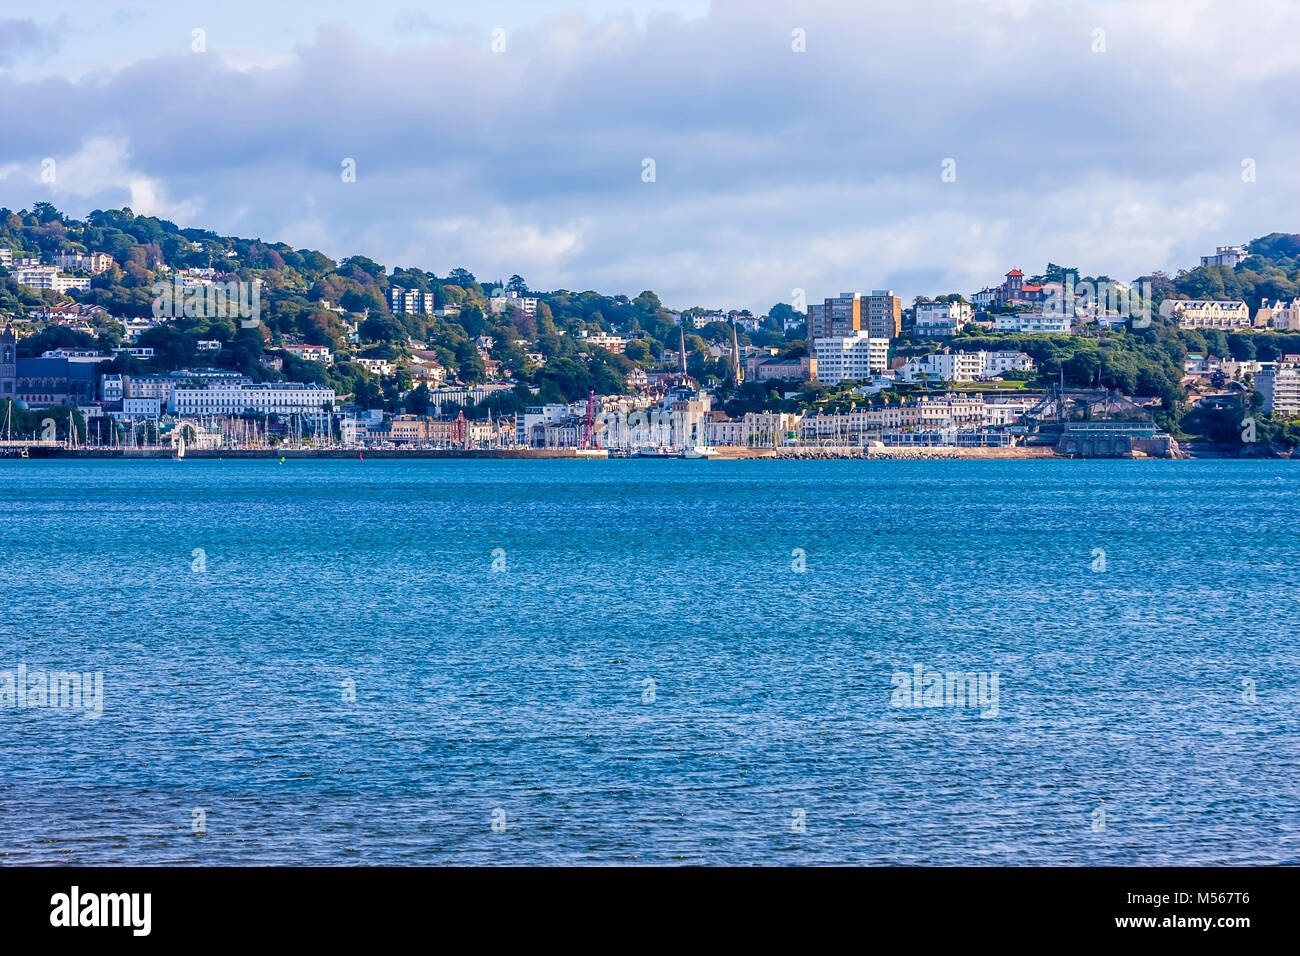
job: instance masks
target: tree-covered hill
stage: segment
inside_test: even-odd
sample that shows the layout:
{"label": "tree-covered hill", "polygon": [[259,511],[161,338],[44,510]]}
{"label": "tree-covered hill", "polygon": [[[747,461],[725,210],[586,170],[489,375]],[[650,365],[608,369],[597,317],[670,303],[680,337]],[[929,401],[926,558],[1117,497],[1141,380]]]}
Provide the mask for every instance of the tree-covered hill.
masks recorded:
{"label": "tree-covered hill", "polygon": [[[462,266],[441,275],[417,266],[387,268],[362,255],[335,261],[318,251],[178,226],[169,220],[136,215],[129,209],[93,211],[81,222],[43,201],[27,210],[0,209],[0,246],[11,250],[15,258],[34,257],[48,264],[57,254],[103,252],[113,257],[114,267],[92,278],[89,290],[61,294],[20,285],[0,267],[0,314],[22,316],[66,302],[102,307],[119,320],[152,316],[157,282],[171,282],[182,270],[211,270],[216,282],[260,283],[260,329],[243,328],[237,316],[180,318],[142,333],[137,344],[155,349],[156,358],[145,365],[124,357],[108,370],[134,371],[180,369],[200,361],[197,343],[205,338],[223,343],[215,362],[260,379],[287,378],[327,383],[362,402],[393,403],[412,388],[407,373],[383,382],[345,359],[356,356],[404,360],[415,348],[434,353],[450,379],[471,386],[487,379],[487,365],[476,343],[482,336],[492,340],[487,355],[506,378],[540,387],[542,400],[576,399],[590,390],[620,393],[634,368],[659,368],[663,352],[680,344],[673,316],[652,291],[631,297],[586,291],[530,292],[522,277],[483,282]],[[24,350],[77,345],[111,347],[122,343],[122,326],[110,326],[96,339],[53,326],[24,343]],[[265,350],[289,344],[325,345],[336,351],[336,364],[328,367],[288,357],[279,373],[260,363]],[[723,341],[723,329],[705,330],[687,336],[689,370],[702,377],[726,375],[723,365],[708,353],[708,340]],[[441,315],[394,314],[389,304],[393,286],[429,293]],[[512,306],[494,312],[490,298],[504,289],[540,299],[535,316]],[[631,340],[624,355],[614,355],[582,340],[582,334],[614,331]],[[741,342],[784,343],[780,325],[773,321],[765,331],[741,336]]]}

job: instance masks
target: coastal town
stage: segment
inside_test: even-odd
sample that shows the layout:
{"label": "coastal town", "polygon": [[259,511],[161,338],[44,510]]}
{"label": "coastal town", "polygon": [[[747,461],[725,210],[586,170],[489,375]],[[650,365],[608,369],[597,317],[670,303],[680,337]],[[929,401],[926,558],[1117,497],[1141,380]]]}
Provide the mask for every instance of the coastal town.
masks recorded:
{"label": "coastal town", "polygon": [[[1198,447],[1290,453],[1300,410],[1300,296],[1291,295],[1299,237],[1274,234],[1251,246],[1221,246],[1174,279],[1158,272],[1126,283],[1050,264],[1040,275],[1010,268],[996,285],[905,300],[889,288],[812,297],[802,288],[761,316],[744,309],[666,308],[651,291],[636,297],[532,291],[520,276],[491,284],[459,268],[446,275],[383,267],[359,257],[337,265],[318,253],[220,237],[119,211],[95,212],[84,224],[40,203],[34,212],[0,211],[0,443],[4,454],[213,454],[225,452],[490,453],[552,457],[793,457],[929,455],[1179,457]],[[1271,278],[1240,298],[1189,295],[1184,289],[1232,289],[1242,274]]]}

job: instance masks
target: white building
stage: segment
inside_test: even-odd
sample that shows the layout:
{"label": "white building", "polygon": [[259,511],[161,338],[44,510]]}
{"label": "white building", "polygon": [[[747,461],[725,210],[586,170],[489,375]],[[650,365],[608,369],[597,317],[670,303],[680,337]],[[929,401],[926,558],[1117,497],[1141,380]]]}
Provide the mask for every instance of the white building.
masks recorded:
{"label": "white building", "polygon": [[157,398],[165,405],[169,405],[174,388],[188,384],[209,384],[220,382],[228,386],[252,385],[252,380],[236,372],[226,371],[199,371],[183,370],[165,375],[121,376],[121,398]]}
{"label": "white building", "polygon": [[1173,309],[1181,329],[1223,329],[1248,328],[1251,324],[1249,310],[1245,302],[1240,300],[1188,300],[1174,302]]}
{"label": "white building", "polygon": [[301,360],[314,362],[326,365],[333,365],[333,354],[328,346],[302,345],[289,345],[284,347],[284,351]]}
{"label": "white building", "polygon": [[1054,333],[1059,334],[1071,334],[1072,324],[1072,317],[1065,315],[1056,315],[1032,312],[1002,314],[995,316],[995,330],[1005,332],[1040,334]]}
{"label": "white building", "polygon": [[[453,387],[428,390],[430,404],[439,408],[445,404],[453,404],[468,407],[478,404],[497,392],[513,390],[514,386],[506,383],[490,383],[479,386],[467,387]],[[538,390],[535,386],[531,388],[534,393]]]}
{"label": "white building", "polygon": [[13,277],[18,283],[40,289],[50,289],[62,293],[71,290],[83,290],[90,287],[91,277],[78,277],[66,275],[56,266],[43,266],[37,265],[14,269]]}
{"label": "white building", "polygon": [[616,354],[623,354],[627,341],[622,337],[601,332],[591,334],[584,330],[581,335],[582,340]]}
{"label": "white building", "polygon": [[313,384],[287,383],[231,384],[222,382],[213,382],[200,386],[177,385],[172,391],[169,410],[178,415],[240,415],[250,410],[263,414],[287,415],[292,414],[326,414],[334,407],[335,393],[332,388]]}
{"label": "white building", "polygon": [[1281,364],[1275,367],[1263,369],[1254,375],[1254,387],[1264,395],[1263,413],[1271,415],[1293,416],[1300,413],[1300,368],[1290,364]]}
{"label": "white building", "polygon": [[564,404],[550,404],[550,405],[526,407],[523,415],[519,416],[517,430],[517,443],[521,445],[539,447],[545,444],[545,427],[563,421],[569,416],[569,406]]}
{"label": "white building", "polygon": [[353,360],[355,363],[368,371],[381,377],[386,377],[393,374],[394,369],[390,361],[383,359],[358,357]]}
{"label": "white building", "polygon": [[919,380],[969,382],[974,381],[984,376],[985,365],[983,352],[943,351],[909,359],[901,371],[903,381],[914,382]]}
{"label": "white building", "polygon": [[519,309],[533,317],[536,313],[539,299],[531,296],[521,296],[516,292],[512,291],[499,295],[494,295],[489,300],[491,311],[495,314],[499,314],[505,310],[507,306]]}
{"label": "white building", "polygon": [[122,416],[130,418],[158,418],[162,412],[163,404],[158,397],[150,398],[123,398],[122,403]]}
{"label": "white building", "polygon": [[1237,245],[1233,246],[1221,246],[1216,248],[1216,254],[1209,256],[1202,256],[1200,261],[1202,267],[1220,266],[1229,268],[1233,268],[1247,257],[1248,253],[1243,246]]}
{"label": "white building", "polygon": [[941,303],[920,303],[915,306],[915,334],[920,337],[949,337],[955,335],[972,317],[972,308],[969,303],[957,301]]}
{"label": "white building", "polygon": [[1011,371],[1034,371],[1036,366],[1033,360],[1027,353],[1009,350],[985,352],[985,373],[990,376],[998,375]]}
{"label": "white building", "polygon": [[813,352],[817,362],[817,380],[830,386],[846,380],[863,380],[871,378],[873,373],[887,370],[890,340],[886,338],[874,338],[864,331],[850,335],[836,336],[815,339]]}
{"label": "white building", "polygon": [[108,270],[113,264],[112,258],[106,254],[98,252],[88,254],[82,253],[72,253],[53,256],[54,265],[64,269],[70,269],[86,271],[97,274]]}
{"label": "white building", "polygon": [[123,376],[119,374],[106,374],[101,379],[100,387],[102,401],[106,403],[114,403],[124,400],[124,387]]}
{"label": "white building", "polygon": [[434,293],[392,286],[390,290],[390,308],[396,314],[434,314],[436,310]]}
{"label": "white building", "polygon": [[1290,303],[1280,300],[1272,303],[1267,299],[1263,299],[1256,319],[1256,324],[1275,329],[1286,329],[1295,330],[1300,329],[1300,298],[1295,298]]}
{"label": "white building", "polygon": [[791,433],[797,431],[800,416],[789,413],[764,412],[760,413],[748,412],[740,419],[730,419],[705,422],[708,445],[713,446],[772,446],[784,444]]}
{"label": "white building", "polygon": [[1007,351],[954,352],[946,349],[937,353],[910,359],[902,369],[902,376],[905,381],[914,382],[923,376],[928,380],[967,382],[987,379],[1008,371],[1032,371],[1035,367],[1031,358],[1025,352]]}
{"label": "white building", "polygon": [[[728,318],[725,313],[721,311],[714,311],[710,312],[696,313],[688,316],[691,327],[697,330],[715,322],[726,323]],[[681,324],[680,320],[677,324]]]}

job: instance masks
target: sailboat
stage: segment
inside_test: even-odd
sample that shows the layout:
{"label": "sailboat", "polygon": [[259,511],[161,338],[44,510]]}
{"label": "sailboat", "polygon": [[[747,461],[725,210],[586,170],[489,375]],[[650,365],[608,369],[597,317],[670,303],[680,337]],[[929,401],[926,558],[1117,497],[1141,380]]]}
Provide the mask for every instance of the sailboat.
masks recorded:
{"label": "sailboat", "polygon": [[180,461],[184,459],[185,451],[185,443],[183,431],[179,435],[174,456],[174,460]]}

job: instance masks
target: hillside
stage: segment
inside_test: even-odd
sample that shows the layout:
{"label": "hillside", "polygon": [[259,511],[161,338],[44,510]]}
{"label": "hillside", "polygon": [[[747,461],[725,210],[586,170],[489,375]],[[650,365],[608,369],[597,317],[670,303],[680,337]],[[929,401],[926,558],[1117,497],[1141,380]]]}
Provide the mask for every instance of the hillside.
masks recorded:
{"label": "hillside", "polygon": [[[589,392],[620,393],[635,367],[658,368],[663,350],[679,347],[674,317],[649,290],[633,298],[564,290],[531,293],[519,275],[504,283],[483,281],[461,267],[441,276],[418,267],[387,268],[361,255],[335,262],[321,252],[176,226],[167,220],[135,215],[129,210],[96,210],[81,221],[65,216],[49,203],[38,203],[29,211],[0,210],[0,248],[47,262],[59,254],[103,252],[114,258],[113,267],[91,278],[88,290],[63,293],[20,285],[0,266],[0,314],[22,317],[65,302],[102,307],[119,320],[153,316],[155,282],[171,283],[184,270],[210,270],[215,283],[260,281],[260,330],[242,328],[238,316],[184,317],[143,332],[134,344],[156,350],[150,369],[179,369],[194,365],[200,339],[223,343],[215,362],[256,378],[323,382],[367,405],[390,404],[412,384],[400,376],[382,384],[350,362],[326,366],[287,357],[280,373],[259,363],[264,350],[289,344],[324,345],[340,353],[380,359],[405,358],[415,345],[435,354],[449,379],[471,386],[485,381],[488,369],[474,341],[483,335],[493,340],[486,354],[501,376],[540,387],[542,400],[574,400]],[[52,326],[21,342],[24,355],[55,347],[110,347],[122,344],[125,330],[111,326],[95,337]],[[706,337],[721,341],[725,330],[705,328],[687,338],[689,369],[700,378],[726,372],[707,352]],[[457,313],[444,315],[393,313],[389,291],[396,287],[430,293],[436,309]],[[512,306],[493,311],[490,298],[506,289],[539,299],[533,315]],[[582,341],[581,333],[609,333],[614,330],[630,340],[623,356]],[[779,324],[751,336],[763,344],[783,344]],[[106,371],[131,371],[134,363],[125,356]]]}
{"label": "hillside", "polygon": [[[476,413],[516,411],[525,404],[584,399],[588,392],[623,394],[635,372],[675,368],[680,318],[648,290],[634,297],[564,290],[530,291],[522,276],[485,282],[461,266],[440,275],[421,266],[387,267],[360,255],[336,262],[319,251],[188,228],[126,210],[96,210],[80,222],[45,202],[27,211],[0,209],[0,248],[21,259],[51,263],[57,255],[102,252],[112,257],[112,267],[93,275],[72,270],[89,287],[64,293],[21,285],[0,265],[0,316],[24,317],[64,304],[101,308],[118,321],[98,321],[90,333],[51,323],[20,341],[20,353],[31,356],[53,347],[113,348],[128,340],[124,323],[154,315],[155,283],[174,283],[184,273],[210,283],[260,283],[260,323],[242,323],[238,314],[186,315],[141,330],[131,344],[154,351],[148,362],[122,354],[100,372],[167,371],[214,363],[257,379],[324,383],[361,407],[426,411],[430,385],[413,380],[410,361],[413,354],[445,371],[446,382],[472,386],[492,379],[522,386],[494,397]],[[1175,429],[1188,395],[1180,381],[1189,351],[1238,361],[1300,353],[1300,332],[1183,330],[1157,317],[1151,328],[1065,336],[997,334],[971,329],[951,341],[956,348],[1024,350],[1038,364],[1038,383],[1064,378],[1069,385],[1107,385],[1135,398],[1159,399],[1164,424]],[[1242,298],[1254,309],[1262,300],[1300,296],[1300,235],[1273,233],[1250,242],[1247,258],[1234,268],[1207,267],[1151,276],[1155,309],[1164,298]],[[804,385],[801,400],[787,400],[775,382],[730,385],[727,365],[715,346],[730,346],[731,324],[694,307],[685,316],[703,316],[685,337],[690,374],[715,388],[730,410],[787,409],[833,397],[831,389]],[[799,317],[787,304],[777,304],[748,330],[737,329],[738,342],[802,353],[802,326],[783,333],[784,321]],[[288,345],[328,346],[335,360],[331,365],[283,355],[278,368],[263,362],[265,353]],[[390,304],[394,288],[419,292],[420,314],[395,312]],[[356,360],[388,360],[398,368],[395,375],[375,375]],[[617,332],[621,354],[584,339]],[[1048,264],[1048,278],[1078,271]],[[940,346],[903,340],[913,352]],[[220,351],[200,353],[200,342],[220,343]]]}

